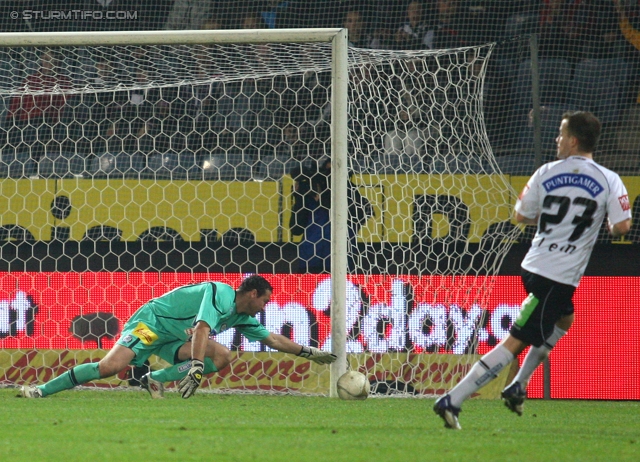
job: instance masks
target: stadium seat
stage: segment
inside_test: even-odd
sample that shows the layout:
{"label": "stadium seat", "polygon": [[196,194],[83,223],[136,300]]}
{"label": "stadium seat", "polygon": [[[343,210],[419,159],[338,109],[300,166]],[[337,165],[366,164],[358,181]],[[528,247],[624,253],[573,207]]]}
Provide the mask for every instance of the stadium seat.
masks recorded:
{"label": "stadium seat", "polygon": [[[541,148],[543,152],[556,152],[556,139],[558,135],[562,116],[563,113],[571,109],[568,105],[560,106],[548,105],[550,106],[541,106],[540,111],[541,141]],[[525,128],[520,129],[519,149],[532,152],[535,148],[534,135],[534,128],[531,118],[531,114],[529,114]]]}
{"label": "stadium seat", "polygon": [[220,169],[225,162],[224,154],[213,154],[205,156],[204,157],[200,165],[205,179],[218,179],[220,175]]}
{"label": "stadium seat", "polygon": [[284,159],[280,157],[271,155],[261,158],[260,166],[254,179],[269,180],[279,180],[289,170],[288,163],[291,159],[289,158]]}
{"label": "stadium seat", "polygon": [[528,35],[536,32],[540,19],[539,14],[522,13],[514,14],[508,17],[505,22],[504,35],[505,38],[509,38],[517,36]]}
{"label": "stadium seat", "polygon": [[221,240],[223,245],[228,248],[234,248],[238,246],[248,248],[256,243],[256,238],[254,234],[250,230],[243,228],[231,228],[222,234]]}
{"label": "stadium seat", "polygon": [[140,154],[131,155],[126,153],[113,154],[109,153],[104,153],[94,158],[89,169],[89,174],[95,176],[114,176],[128,174],[134,174],[138,173],[143,169],[145,161],[144,156]]}
{"label": "stadium seat", "polygon": [[98,175],[107,174],[111,173],[115,171],[116,167],[115,155],[108,153],[104,153],[94,158],[91,164],[90,173],[94,175]]}
{"label": "stadium seat", "polygon": [[380,156],[383,170],[389,173],[399,172],[406,173],[418,173],[423,171],[422,161],[421,157],[424,153],[425,147],[425,138],[426,134],[421,130],[415,128],[408,130],[391,130],[386,133],[383,138],[384,148]]}
{"label": "stadium seat", "polygon": [[615,136],[616,136],[616,150],[623,152],[634,152],[640,155],[640,106],[634,105],[622,111]]}
{"label": "stadium seat", "polygon": [[51,177],[56,177],[61,178],[69,176],[77,176],[82,175],[87,171],[85,158],[77,154],[65,152],[61,153],[57,152],[48,152],[39,160],[37,170],[39,175],[46,178]]}
{"label": "stadium seat", "polygon": [[496,157],[496,162],[501,173],[506,175],[527,176],[532,174],[536,169],[536,164],[535,155],[531,154],[515,154],[511,155],[507,155]]}
{"label": "stadium seat", "polygon": [[0,166],[0,176],[16,178],[25,177],[29,177],[36,174],[37,165],[28,151],[17,150],[10,148],[6,148],[2,150]]}
{"label": "stadium seat", "polygon": [[205,179],[212,180],[222,180],[226,181],[235,180],[245,180],[251,177],[251,167],[250,163],[246,162],[242,152],[231,150],[227,152],[218,152],[205,157],[202,161],[201,168]]}
{"label": "stadium seat", "polygon": [[148,157],[147,162],[147,172],[158,177],[162,177],[171,178],[175,176],[179,176],[179,163],[178,154],[171,152],[161,154],[159,153]]}
{"label": "stadium seat", "polygon": [[450,152],[443,156],[438,156],[433,159],[430,168],[430,173],[439,174],[476,174],[483,173],[487,171],[483,166],[481,160],[473,156],[461,153],[452,153]]}
{"label": "stadium seat", "polygon": [[591,111],[601,120],[603,124],[614,123],[619,119],[623,92],[626,87],[629,74],[629,66],[623,59],[615,58],[604,58],[600,59],[586,59],[580,62],[576,66],[571,84],[571,90],[569,96],[569,104],[577,109]]}
{"label": "stadium seat", "polygon": [[[539,74],[540,103],[543,105],[560,105],[566,102],[572,71],[571,64],[566,60],[559,58],[542,58],[538,60]],[[518,65],[515,75],[513,85],[513,89],[515,100],[515,106],[522,108],[529,109],[533,107],[532,100],[532,75],[531,60],[525,60]]]}
{"label": "stadium seat", "polygon": [[614,171],[620,175],[636,175],[640,174],[640,153],[636,152],[616,152],[608,154],[606,153],[598,155],[596,159],[598,163],[609,169]]}
{"label": "stadium seat", "polygon": [[198,169],[194,153],[186,151],[181,153],[169,152],[162,154],[156,154],[147,158],[147,172],[157,176],[175,179],[185,179],[194,177],[194,171]]}

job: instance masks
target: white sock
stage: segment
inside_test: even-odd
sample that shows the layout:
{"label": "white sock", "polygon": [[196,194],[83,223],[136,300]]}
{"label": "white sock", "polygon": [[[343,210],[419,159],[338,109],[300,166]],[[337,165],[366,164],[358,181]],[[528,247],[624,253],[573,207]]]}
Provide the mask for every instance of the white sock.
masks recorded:
{"label": "white sock", "polygon": [[513,361],[514,357],[512,353],[502,345],[498,345],[478,361],[474,365],[466,376],[448,393],[451,398],[451,404],[455,407],[460,407],[463,401],[467,399],[470,395],[484,386],[489,382],[497,377],[501,370]]}
{"label": "white sock", "polygon": [[531,346],[526,356],[520,369],[511,384],[519,382],[525,390],[531,377],[539,365],[548,357],[550,352],[560,338],[566,334],[567,332],[555,326],[552,335],[547,339],[543,345],[539,347]]}

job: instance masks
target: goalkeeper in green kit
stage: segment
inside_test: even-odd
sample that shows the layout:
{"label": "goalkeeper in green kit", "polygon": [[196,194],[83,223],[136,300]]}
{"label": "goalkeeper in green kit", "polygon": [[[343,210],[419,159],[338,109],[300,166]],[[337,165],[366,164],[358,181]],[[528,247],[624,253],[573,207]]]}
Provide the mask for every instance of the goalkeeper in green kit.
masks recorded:
{"label": "goalkeeper in green kit", "polygon": [[21,395],[27,398],[41,398],[95,380],[112,376],[119,373],[130,365],[141,366],[153,353],[173,365],[164,369],[151,372],[142,377],[141,384],[150,394],[152,398],[162,398],[164,390],[163,382],[179,381],[178,389],[184,399],[191,397],[199,386],[204,375],[220,370],[229,364],[232,358],[230,350],[210,337],[234,327],[252,341],[258,341],[278,351],[295,354],[321,364],[328,364],[336,361],[336,355],[311,347],[302,346],[279,334],[270,333],[255,317],[270,300],[273,289],[270,283],[258,274],[246,277],[237,290],[226,284],[218,282],[207,282],[179,287],[158,298],[151,300],[136,311],[124,326],[120,338],[103,359],[96,363],[81,364],[40,386],[22,386]]}

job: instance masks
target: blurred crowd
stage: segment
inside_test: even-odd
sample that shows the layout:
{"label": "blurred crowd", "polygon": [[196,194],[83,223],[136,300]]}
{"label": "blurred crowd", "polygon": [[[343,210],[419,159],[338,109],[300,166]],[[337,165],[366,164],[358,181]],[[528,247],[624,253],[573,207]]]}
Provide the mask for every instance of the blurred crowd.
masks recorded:
{"label": "blurred crowd", "polygon": [[[606,125],[601,150],[632,173],[640,173],[640,85],[640,4],[626,0],[370,0],[366,1],[310,0],[235,1],[225,0],[81,0],[63,2],[26,1],[4,2],[0,5],[0,29],[5,32],[230,29],[347,27],[351,47],[381,50],[433,50],[499,42],[488,65],[483,94],[484,119],[492,148],[508,172],[527,174],[533,168],[534,122],[539,120],[543,155],[552,158],[560,113],[569,109],[592,110]],[[66,156],[62,171],[139,172],[166,167],[187,177],[210,167],[222,178],[227,165],[229,178],[276,178],[295,167],[288,159],[321,159],[328,154],[330,108],[328,104],[329,76],[322,73],[278,78],[223,81],[212,84],[144,88],[151,78],[153,57],[130,56],[140,89],[67,97],[46,91],[68,88],[73,77],[57,70],[68,57],[55,48],[32,56],[7,52],[0,73],[0,85],[15,85],[17,68],[23,75],[21,86],[36,90],[34,94],[5,97],[0,108],[0,134],[4,141],[0,175],[25,176],[45,171],[37,165],[50,157]],[[433,171],[433,164],[422,162],[427,150],[441,150],[441,145],[428,145],[434,128],[412,122],[424,118],[429,100],[409,93],[409,101],[401,93],[384,109],[385,121],[379,151],[403,158],[419,158],[408,163],[410,169]],[[116,86],[123,73],[111,61],[92,58],[89,76],[95,84]],[[540,111],[534,115],[531,88],[531,43],[528,36],[536,33]],[[357,103],[350,123],[353,130],[367,126],[377,109],[369,107],[359,118]],[[355,76],[369,82],[390,77],[386,74]],[[215,62],[209,62],[203,79],[218,73]],[[56,173],[54,158],[47,172]],[[247,60],[239,55],[227,59]]]}

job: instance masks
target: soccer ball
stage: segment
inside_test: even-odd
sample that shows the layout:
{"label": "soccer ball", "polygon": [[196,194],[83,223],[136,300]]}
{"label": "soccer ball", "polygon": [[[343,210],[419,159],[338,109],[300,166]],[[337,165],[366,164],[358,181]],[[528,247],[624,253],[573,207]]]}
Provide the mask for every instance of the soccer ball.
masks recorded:
{"label": "soccer ball", "polygon": [[365,375],[356,371],[348,371],[337,380],[337,391],[340,398],[344,400],[364,400],[368,397],[370,389],[370,384]]}

